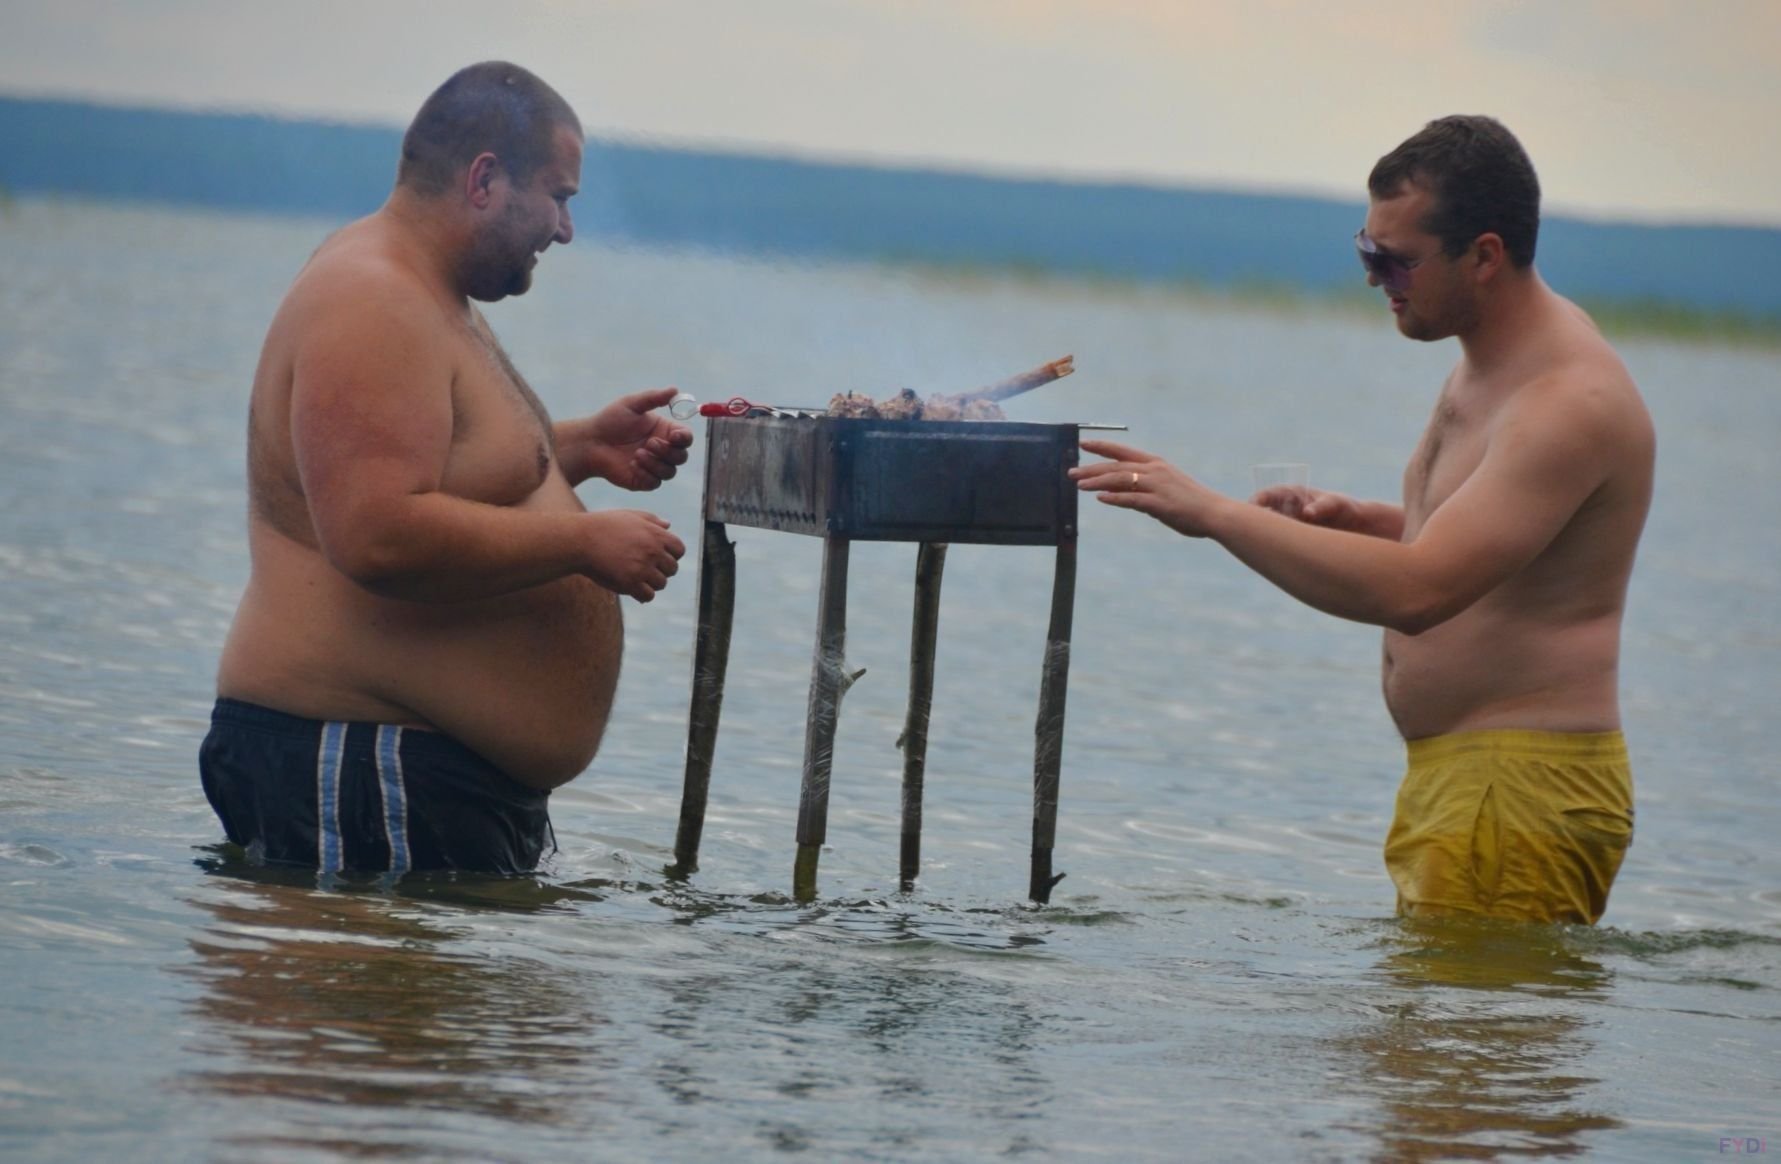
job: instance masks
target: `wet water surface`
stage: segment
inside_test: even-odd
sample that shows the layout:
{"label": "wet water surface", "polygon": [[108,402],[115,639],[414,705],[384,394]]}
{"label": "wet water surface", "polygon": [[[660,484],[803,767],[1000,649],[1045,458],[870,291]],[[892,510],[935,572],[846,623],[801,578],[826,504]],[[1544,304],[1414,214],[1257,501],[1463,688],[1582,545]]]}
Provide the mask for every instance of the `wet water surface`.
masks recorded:
{"label": "wet water surface", "polygon": [[[1379,853],[1403,756],[1377,696],[1377,633],[1303,610],[1206,544],[1085,503],[1053,903],[1025,902],[1033,732],[1052,565],[1050,550],[953,546],[945,574],[920,884],[897,891],[898,804],[915,547],[853,547],[848,662],[868,671],[844,701],[818,901],[789,898],[820,544],[737,527],[738,611],[700,870],[670,880],[691,667],[694,562],[654,605],[626,604],[628,649],[616,715],[594,768],[552,798],[559,850],[534,879],[317,878],[242,867],[226,851],[195,774],[217,652],[246,570],[242,454],[246,388],[276,298],[328,224],[25,201],[0,215],[0,792],[0,1148],[23,1159],[763,1159],[785,1154],[857,1160],[1597,1157],[1634,1162],[1719,1157],[1724,1138],[1781,1134],[1781,875],[1771,688],[1781,670],[1781,536],[1759,502],[1780,488],[1781,366],[1772,353],[1625,342],[1660,429],[1659,493],[1633,587],[1622,692],[1638,789],[1638,835],[1601,928],[1400,923]],[[557,416],[592,410],[621,391],[670,382],[700,397],[820,403],[835,391],[959,391],[1071,351],[1079,372],[1010,406],[1014,419],[1113,421],[1218,487],[1244,492],[1253,461],[1309,461],[1314,485],[1388,497],[1455,350],[1400,341],[1386,321],[1266,312],[1156,292],[614,251],[581,242],[546,256],[533,293],[490,310],[516,362]],[[589,485],[588,503],[655,508],[696,544],[700,454],[680,481],[640,501]]]}

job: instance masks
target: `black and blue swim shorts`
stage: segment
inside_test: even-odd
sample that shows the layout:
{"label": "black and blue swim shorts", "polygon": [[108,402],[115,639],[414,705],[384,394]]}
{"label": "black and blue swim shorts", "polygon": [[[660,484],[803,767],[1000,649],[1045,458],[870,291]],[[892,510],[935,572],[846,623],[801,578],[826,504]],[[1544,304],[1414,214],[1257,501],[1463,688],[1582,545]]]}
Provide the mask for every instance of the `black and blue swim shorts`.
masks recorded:
{"label": "black and blue swim shorts", "polygon": [[326,871],[394,872],[456,870],[507,874],[532,872],[542,855],[550,829],[547,792],[520,783],[459,742],[440,732],[368,722],[328,722],[299,717],[225,697],[216,702],[209,732],[199,751],[203,787],[231,842],[243,847],[254,862],[308,866]]}

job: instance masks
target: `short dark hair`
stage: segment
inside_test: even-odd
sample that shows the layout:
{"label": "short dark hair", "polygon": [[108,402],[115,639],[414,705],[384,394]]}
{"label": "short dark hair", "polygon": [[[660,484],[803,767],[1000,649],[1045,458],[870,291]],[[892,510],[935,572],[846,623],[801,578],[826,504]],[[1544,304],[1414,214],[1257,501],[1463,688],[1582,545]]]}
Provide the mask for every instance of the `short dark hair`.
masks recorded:
{"label": "short dark hair", "polygon": [[427,98],[404,135],[396,182],[426,195],[437,195],[449,187],[455,175],[481,152],[493,153],[517,183],[527,183],[533,171],[551,157],[555,129],[566,126],[580,136],[580,121],[562,96],[529,70],[504,61],[486,61],[460,69]]}
{"label": "short dark hair", "polygon": [[1441,240],[1446,256],[1457,257],[1482,233],[1498,233],[1513,266],[1524,269],[1534,261],[1539,224],[1539,183],[1530,159],[1516,137],[1498,121],[1487,116],[1457,115],[1436,119],[1377,161],[1368,178],[1369,193],[1380,199],[1394,197],[1406,183],[1422,186],[1434,195],[1434,204],[1421,227]]}

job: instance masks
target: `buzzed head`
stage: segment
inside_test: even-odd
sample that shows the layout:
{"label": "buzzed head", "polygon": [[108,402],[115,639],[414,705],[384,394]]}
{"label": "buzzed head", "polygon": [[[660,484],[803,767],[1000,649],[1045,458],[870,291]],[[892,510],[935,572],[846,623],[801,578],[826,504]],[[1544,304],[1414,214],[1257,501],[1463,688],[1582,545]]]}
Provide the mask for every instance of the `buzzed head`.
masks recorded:
{"label": "buzzed head", "polygon": [[527,184],[533,171],[551,157],[556,129],[565,126],[581,137],[580,121],[564,99],[531,71],[505,61],[490,61],[472,65],[457,72],[429,96],[405,133],[396,183],[432,198],[451,186],[456,175],[481,153],[493,153],[516,183]]}

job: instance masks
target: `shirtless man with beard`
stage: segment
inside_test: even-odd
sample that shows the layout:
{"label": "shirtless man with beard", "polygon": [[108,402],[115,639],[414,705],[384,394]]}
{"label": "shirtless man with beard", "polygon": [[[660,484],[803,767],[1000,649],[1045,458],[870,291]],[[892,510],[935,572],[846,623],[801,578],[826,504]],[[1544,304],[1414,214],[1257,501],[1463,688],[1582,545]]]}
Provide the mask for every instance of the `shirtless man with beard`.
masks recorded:
{"label": "shirtless man with beard", "polygon": [[1404,476],[1402,504],[1368,502],[1301,487],[1275,487],[1244,503],[1218,494],[1152,454],[1112,442],[1084,441],[1081,447],[1111,460],[1071,471],[1100,501],[1148,514],[1187,536],[1211,538],[1285,592],[1327,613],[1384,627],[1384,700],[1407,745],[1408,761],[1384,855],[1404,914],[1472,913],[1545,922],[1598,921],[1633,831],[1632,783],[1621,728],[1617,683],[1620,631],[1628,584],[1652,492],[1655,439],[1650,417],[1626,369],[1584,312],[1548,288],[1533,267],[1540,193],[1532,165],[1513,134],[1489,117],[1447,117],[1433,122],[1379,161],[1369,178],[1370,208],[1356,242],[1371,285],[1383,287],[1401,334],[1425,342],[1457,336],[1461,353]]}
{"label": "shirtless man with beard", "polygon": [[381,209],[328,237],[298,275],[273,319],[254,378],[248,428],[250,577],[220,660],[217,708],[200,756],[203,785],[229,836],[253,860],[350,870],[464,869],[507,873],[532,870],[546,845],[548,791],[577,776],[594,757],[611,707],[624,643],[618,595],[648,603],[674,575],[685,547],[660,518],[639,510],[586,511],[572,489],[596,475],[630,490],[655,489],[685,462],[692,432],[656,414],[673,389],[635,393],[586,418],[555,423],[508,359],[473,301],[491,302],[527,291],[539,254],[574,235],[568,204],[580,181],[583,129],[564,99],[532,73],[501,61],[463,68],[428,98],[405,135],[395,188]]}

